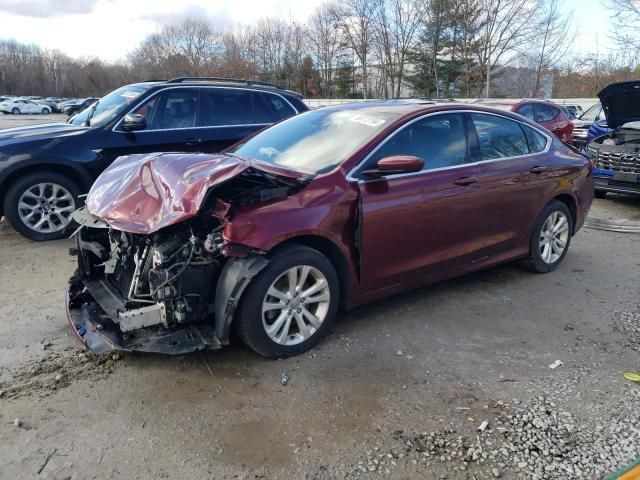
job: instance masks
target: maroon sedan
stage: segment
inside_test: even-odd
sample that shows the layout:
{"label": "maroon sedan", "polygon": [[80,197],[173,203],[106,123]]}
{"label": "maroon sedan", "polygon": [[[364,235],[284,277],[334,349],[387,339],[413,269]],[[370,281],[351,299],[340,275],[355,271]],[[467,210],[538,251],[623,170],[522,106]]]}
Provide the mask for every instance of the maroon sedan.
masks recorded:
{"label": "maroon sedan", "polygon": [[515,112],[543,126],[554,134],[561,140],[572,145],[573,123],[565,111],[559,106],[552,102],[546,100],[528,99],[516,100],[502,99],[500,100],[484,100],[480,103],[484,105]]}
{"label": "maroon sedan", "polygon": [[288,119],[259,133],[220,155],[190,154],[158,154],[120,157],[98,179],[87,196],[86,207],[73,214],[80,227],[76,234],[79,268],[70,282],[67,307],[71,324],[88,347],[98,353],[114,350],[179,353],[228,345],[232,327],[249,347],[266,357],[283,357],[307,351],[329,332],[339,307],[348,308],[434,282],[514,260],[535,272],[551,272],[561,263],[590,206],[593,194],[592,164],[585,158],[554,138],[547,130],[514,114],[482,106],[447,103],[392,101],[352,104],[320,109]]}

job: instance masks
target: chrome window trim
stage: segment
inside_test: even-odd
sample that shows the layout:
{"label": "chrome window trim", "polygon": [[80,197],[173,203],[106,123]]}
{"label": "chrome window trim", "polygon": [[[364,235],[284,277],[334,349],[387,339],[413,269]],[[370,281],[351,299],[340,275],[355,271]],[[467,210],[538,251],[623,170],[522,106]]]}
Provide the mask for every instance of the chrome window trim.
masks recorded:
{"label": "chrome window trim", "polygon": [[[237,90],[265,93],[279,97],[290,106],[296,115],[300,113],[284,96],[277,93],[253,88],[235,87],[212,85],[169,85],[160,89],[139,101],[131,108],[123,114],[121,118],[114,126],[111,130],[117,133],[132,133],[119,129],[123,121],[125,116],[138,108],[158,94],[166,90],[194,88],[211,88]],[[260,126],[267,126],[273,124],[271,123],[248,124],[205,126],[163,129],[141,130],[135,132],[135,133],[183,130],[219,128],[245,127]]]}
{"label": "chrome window trim", "polygon": [[363,182],[372,180],[354,177],[355,172],[365,164],[373,154],[375,154],[379,149],[397,133],[417,121],[433,116],[455,113],[463,114],[466,113],[472,113],[496,116],[525,126],[531,128],[545,137],[547,142],[544,150],[532,154],[520,155],[480,161],[451,166],[400,174],[383,176],[374,180],[391,179],[412,176],[422,175],[427,173],[455,169],[483,164],[499,162],[547,154],[551,147],[553,141],[551,137],[534,125],[496,113],[476,110],[448,110],[428,113],[414,119],[404,124],[392,132],[383,140],[370,152],[353,168],[349,172],[346,177],[348,181]]}

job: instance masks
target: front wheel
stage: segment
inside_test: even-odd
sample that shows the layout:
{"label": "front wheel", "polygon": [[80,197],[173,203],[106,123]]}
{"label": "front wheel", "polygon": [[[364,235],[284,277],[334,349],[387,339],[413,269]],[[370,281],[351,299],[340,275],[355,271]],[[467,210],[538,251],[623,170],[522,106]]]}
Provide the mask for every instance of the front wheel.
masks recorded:
{"label": "front wheel", "polygon": [[545,273],[555,270],[563,260],[569,247],[573,230],[573,219],[569,208],[562,202],[555,200],[547,205],[542,212],[533,230],[530,241],[530,255],[523,262],[524,267],[534,272]]}
{"label": "front wheel", "polygon": [[243,295],[234,323],[235,329],[242,341],[250,348],[261,355],[270,358],[282,358],[300,354],[312,348],[328,333],[335,319],[339,298],[339,284],[336,272],[330,261],[318,251],[302,245],[287,245],[275,251],[270,257],[270,264],[256,276]]}
{"label": "front wheel", "polygon": [[63,175],[53,172],[42,172],[24,176],[12,184],[8,190],[4,200],[4,212],[7,219],[14,229],[31,240],[40,241],[59,239],[66,235],[66,231],[72,221],[71,215],[79,205],[78,195],[81,193],[75,183]]}
{"label": "front wheel", "polygon": [[41,113],[44,115],[46,115],[50,113],[48,109],[47,108],[43,108]]}
{"label": "front wheel", "polygon": [[14,107],[12,110],[12,112],[15,116],[16,115],[20,114],[20,111],[18,107]]}

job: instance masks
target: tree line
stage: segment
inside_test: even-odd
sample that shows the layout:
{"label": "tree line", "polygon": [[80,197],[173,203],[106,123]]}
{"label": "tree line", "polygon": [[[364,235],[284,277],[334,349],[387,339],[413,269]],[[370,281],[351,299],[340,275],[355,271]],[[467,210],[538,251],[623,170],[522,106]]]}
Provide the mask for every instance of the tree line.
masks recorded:
{"label": "tree line", "polygon": [[299,92],[309,98],[395,98],[407,95],[435,97],[525,96],[592,97],[606,83],[640,77],[640,12],[634,0],[608,0],[617,48],[603,54],[580,56],[571,51],[577,28],[562,0],[342,0],[323,3],[303,23],[276,17],[263,18],[248,26],[230,25],[220,29],[202,18],[183,18],[149,35],[122,61],[109,63],[96,58],[71,58],[63,53],[9,40],[0,41],[0,94],[11,94],[78,97],[103,94],[123,84],[152,79],[166,79],[182,76],[217,76],[267,81]]}

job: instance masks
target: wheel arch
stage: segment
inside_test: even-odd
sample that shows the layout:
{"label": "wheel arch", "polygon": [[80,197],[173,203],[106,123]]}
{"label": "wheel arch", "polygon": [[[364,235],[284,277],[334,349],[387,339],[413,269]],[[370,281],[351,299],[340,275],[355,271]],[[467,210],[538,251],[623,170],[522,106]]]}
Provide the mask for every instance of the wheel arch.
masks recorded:
{"label": "wheel arch", "polygon": [[350,287],[350,274],[347,260],[344,254],[338,246],[334,242],[327,238],[319,235],[303,235],[290,238],[275,246],[274,249],[289,244],[300,244],[314,249],[318,251],[328,258],[336,270],[338,277],[340,292],[340,300],[339,305],[344,308],[348,308],[348,299]]}
{"label": "wheel arch", "polygon": [[566,205],[570,212],[572,217],[572,230],[571,234],[573,235],[575,233],[578,213],[577,208],[577,202],[575,198],[571,195],[567,193],[563,193],[555,196],[552,200],[556,200],[561,202]]}
{"label": "wheel arch", "polygon": [[59,162],[35,162],[19,166],[7,174],[0,182],[0,212],[3,212],[6,192],[10,188],[11,184],[23,176],[37,172],[49,172],[61,174],[67,177],[71,180],[79,187],[82,192],[88,191],[92,184],[92,177],[81,165],[71,165],[67,163]]}

